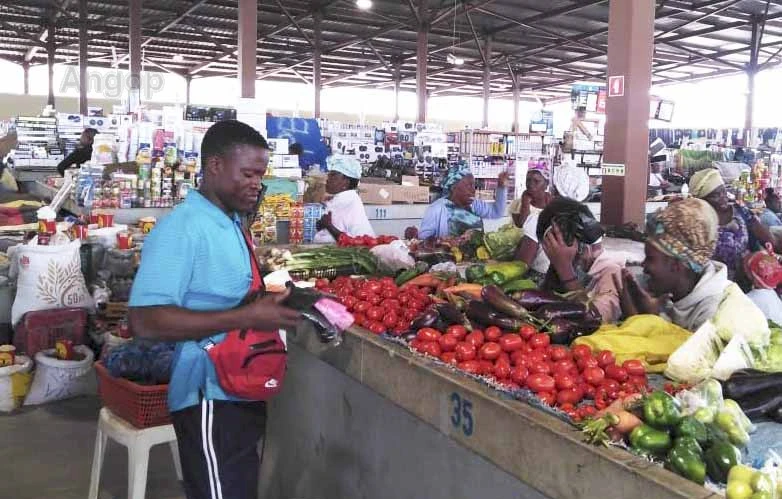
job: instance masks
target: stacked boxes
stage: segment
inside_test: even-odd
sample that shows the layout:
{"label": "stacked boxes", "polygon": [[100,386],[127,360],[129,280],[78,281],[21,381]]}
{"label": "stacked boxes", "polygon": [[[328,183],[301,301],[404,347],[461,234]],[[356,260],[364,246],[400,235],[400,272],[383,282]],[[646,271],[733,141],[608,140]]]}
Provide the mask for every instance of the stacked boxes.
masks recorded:
{"label": "stacked boxes", "polygon": [[303,242],[311,244],[317,231],[316,226],[323,214],[324,209],[322,205],[318,203],[309,203],[304,204],[303,213]]}

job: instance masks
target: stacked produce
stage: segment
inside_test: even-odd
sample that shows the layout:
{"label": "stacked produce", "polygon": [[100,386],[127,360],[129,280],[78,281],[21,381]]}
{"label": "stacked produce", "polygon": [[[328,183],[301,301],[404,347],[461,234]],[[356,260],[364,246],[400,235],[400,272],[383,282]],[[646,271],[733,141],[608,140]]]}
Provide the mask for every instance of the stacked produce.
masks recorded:
{"label": "stacked produce", "polygon": [[299,252],[281,251],[275,248],[268,249],[266,253],[259,254],[260,262],[266,271],[272,271],[284,269],[303,278],[356,274],[365,274],[372,275],[378,273],[377,261],[367,248],[359,247],[350,247],[344,248],[332,246],[324,246]]}
{"label": "stacked produce", "polygon": [[388,244],[398,239],[398,237],[382,235],[375,237],[365,235],[363,236],[352,237],[347,234],[342,233],[336,242],[339,247],[361,247],[372,248],[379,245]]}

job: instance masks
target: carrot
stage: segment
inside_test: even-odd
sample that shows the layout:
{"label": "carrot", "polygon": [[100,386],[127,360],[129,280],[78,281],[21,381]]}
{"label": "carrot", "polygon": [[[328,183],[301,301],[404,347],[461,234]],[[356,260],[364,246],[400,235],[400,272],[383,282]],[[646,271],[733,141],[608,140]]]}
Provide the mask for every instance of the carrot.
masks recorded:
{"label": "carrot", "polygon": [[622,435],[627,435],[643,423],[639,418],[630,412],[624,410],[620,410],[615,413],[619,420],[613,427]]}
{"label": "carrot", "polygon": [[461,293],[465,293],[471,297],[477,299],[481,299],[481,293],[483,286],[479,284],[466,283],[462,283],[457,285],[446,288],[443,292],[450,294],[461,295]]}
{"label": "carrot", "polygon": [[402,289],[411,286],[435,288],[443,281],[437,277],[433,274],[429,273],[425,273],[416,277],[405,283],[402,287]]}

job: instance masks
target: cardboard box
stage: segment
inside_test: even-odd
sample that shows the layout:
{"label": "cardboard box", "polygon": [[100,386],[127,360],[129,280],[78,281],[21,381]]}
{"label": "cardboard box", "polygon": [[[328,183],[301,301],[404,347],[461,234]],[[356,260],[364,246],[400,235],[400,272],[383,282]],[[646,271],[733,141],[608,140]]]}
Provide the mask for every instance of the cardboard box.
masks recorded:
{"label": "cardboard box", "polygon": [[394,188],[402,186],[390,184],[377,184],[362,182],[359,186],[358,191],[361,199],[364,204],[369,204],[384,205],[391,204],[393,195]]}
{"label": "cardboard box", "polygon": [[394,185],[392,191],[392,201],[395,203],[418,203],[427,204],[430,202],[429,187],[425,186],[416,186]]}
{"label": "cardboard box", "polygon": [[401,181],[401,185],[404,186],[419,186],[419,178],[416,174],[415,176],[402,176]]}

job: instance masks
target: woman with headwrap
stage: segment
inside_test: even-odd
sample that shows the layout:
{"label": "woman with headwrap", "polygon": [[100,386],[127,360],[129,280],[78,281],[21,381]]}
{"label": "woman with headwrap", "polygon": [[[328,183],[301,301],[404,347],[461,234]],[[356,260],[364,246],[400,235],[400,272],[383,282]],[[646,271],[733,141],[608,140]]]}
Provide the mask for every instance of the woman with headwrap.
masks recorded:
{"label": "woman with headwrap", "polygon": [[621,317],[618,283],[626,260],[606,254],[602,246],[603,230],[587,206],[569,198],[557,198],[541,212],[536,230],[537,237],[541,241],[543,250],[551,262],[542,289],[561,293],[580,292],[588,292],[591,311],[605,323],[614,323]]}
{"label": "woman with headwrap", "polygon": [[509,175],[505,171],[498,176],[498,186],[496,190],[495,201],[491,203],[475,199],[475,179],[466,165],[459,165],[450,169],[441,185],[442,191],[442,197],[431,204],[424,214],[418,234],[418,239],[426,239],[448,237],[457,237],[472,229],[483,229],[483,218],[496,219],[501,217],[505,214],[507,194],[506,183]]}
{"label": "woman with headwrap", "polygon": [[746,294],[763,312],[767,319],[782,325],[782,304],[777,289],[782,283],[782,265],[770,247],[764,251],[760,251],[747,256],[744,260],[744,269],[746,275],[752,283],[753,289]]}
{"label": "woman with headwrap", "polygon": [[[565,198],[581,202],[589,195],[589,177],[583,169],[577,167],[572,160],[567,160],[562,165],[554,169],[552,177],[552,199]],[[537,236],[537,230],[539,214],[531,213],[523,225],[524,235],[517,250],[516,259],[525,263],[530,267],[532,276],[536,280],[540,282],[549,269],[549,259],[543,251]]]}
{"label": "woman with headwrap", "polygon": [[353,237],[366,235],[374,237],[374,231],[369,221],[363,204],[357,191],[362,172],[362,167],[358,160],[352,157],[335,155],[327,158],[328,173],[326,183],[326,191],[332,198],[324,204],[326,212],[316,225],[318,230],[312,241],[319,244],[335,243],[343,233]]}
{"label": "woman with headwrap", "polygon": [[551,201],[552,197],[548,190],[550,175],[549,171],[544,167],[529,169],[526,176],[526,188],[521,197],[513,201],[509,208],[509,212],[515,225],[521,229],[525,222],[530,215],[538,215],[548,204]]}
{"label": "woman with headwrap", "polygon": [[773,244],[774,240],[768,228],[764,226],[755,215],[746,208],[729,202],[724,182],[718,170],[714,169],[706,169],[697,172],[691,178],[689,184],[689,191],[692,196],[705,201],[715,210],[718,216],[718,237],[713,259],[726,265],[729,279],[736,280],[737,272],[741,272],[743,258],[752,250],[759,248],[759,244]]}
{"label": "woman with headwrap", "polygon": [[643,314],[659,315],[687,330],[694,331],[711,318],[724,306],[735,306],[735,300],[747,300],[736,284],[729,280],[726,265],[711,260],[718,239],[718,218],[716,212],[704,201],[691,198],[670,205],[649,217],[647,224],[647,240],[645,246],[644,272],[648,279],[648,291],[644,290],[627,270],[623,271],[623,282],[617,281],[617,285],[624,284],[620,295],[624,316]]}

